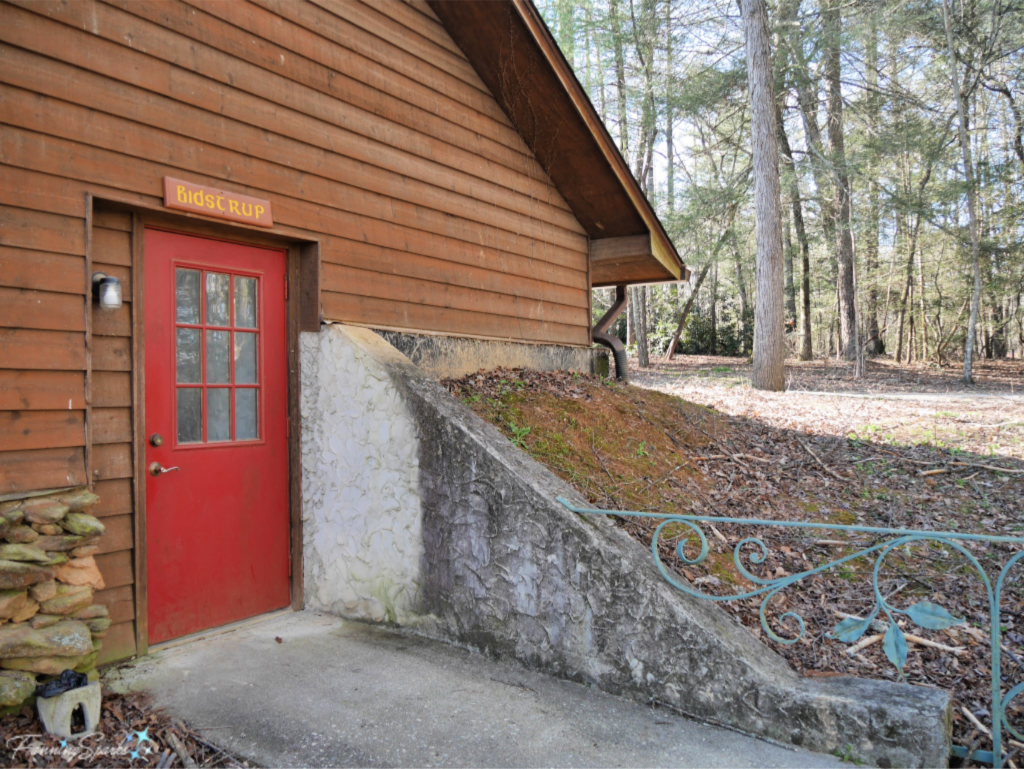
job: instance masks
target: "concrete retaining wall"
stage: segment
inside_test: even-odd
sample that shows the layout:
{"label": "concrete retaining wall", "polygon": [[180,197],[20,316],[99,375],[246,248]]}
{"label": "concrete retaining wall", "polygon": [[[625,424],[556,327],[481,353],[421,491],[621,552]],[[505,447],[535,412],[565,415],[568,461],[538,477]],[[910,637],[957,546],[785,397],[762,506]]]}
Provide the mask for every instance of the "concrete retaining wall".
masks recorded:
{"label": "concrete retaining wall", "polygon": [[[660,577],[646,550],[607,520],[583,519],[554,502],[557,495],[584,503],[571,489],[468,410],[380,338],[364,330],[334,326],[324,330],[314,342],[303,340],[303,362],[320,372],[314,380],[303,371],[304,387],[341,388],[352,413],[375,402],[373,392],[386,391],[390,410],[414,424],[416,453],[417,495],[407,494],[408,506],[379,512],[370,506],[363,536],[372,536],[373,520],[417,522],[421,543],[419,570],[407,570],[402,611],[394,611],[398,622],[430,636],[514,658],[539,669],[640,699],[660,701],[698,717],[821,752],[843,751],[880,766],[939,766],[948,760],[951,701],[946,692],[858,679],[808,679],[797,676],[780,658],[712,604],[678,593]],[[343,567],[309,567],[310,561],[324,562],[324,550],[311,547],[315,541],[330,541],[342,516],[307,512],[317,529],[306,534],[307,588],[311,604],[349,613],[346,601],[323,601],[338,589],[322,582],[345,576]],[[337,480],[305,479],[305,488],[333,487],[335,499],[372,497],[377,483],[371,470],[352,472],[359,451],[353,448]],[[331,475],[334,461],[318,454],[341,424],[326,429],[313,423],[324,410],[305,410],[306,400],[321,401],[327,396],[303,394],[303,430],[320,431],[321,439],[304,439],[304,473]],[[371,446],[372,419],[365,419],[357,432],[348,421],[343,436],[357,446]],[[383,383],[367,388],[337,381],[337,376],[355,377],[361,374]],[[307,360],[319,355],[360,362],[340,367]],[[343,562],[351,557],[331,545],[331,557]],[[412,484],[412,458],[403,481]]]}
{"label": "concrete retaining wall", "polygon": [[[403,361],[402,356],[368,331],[327,326],[322,333],[301,333],[301,382],[304,568],[307,606],[352,618],[407,623],[418,594],[423,556],[418,430],[405,398],[381,364],[380,357],[388,354]],[[353,340],[361,337],[377,343],[372,353]]]}
{"label": "concrete retaining wall", "polygon": [[377,330],[376,332],[424,372],[435,379],[460,377],[485,369],[526,367],[538,370],[567,370],[594,373],[594,361],[595,349],[562,345],[548,345],[473,339],[456,337]]}

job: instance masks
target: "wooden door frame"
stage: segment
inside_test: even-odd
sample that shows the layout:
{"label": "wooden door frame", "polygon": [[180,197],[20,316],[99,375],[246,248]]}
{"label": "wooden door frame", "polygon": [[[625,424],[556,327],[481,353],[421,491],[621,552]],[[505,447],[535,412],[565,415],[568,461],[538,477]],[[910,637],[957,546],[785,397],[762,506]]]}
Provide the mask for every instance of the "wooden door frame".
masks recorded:
{"label": "wooden door frame", "polygon": [[149,651],[146,531],[145,407],[145,370],[144,353],[145,331],[145,227],[154,227],[188,235],[285,250],[287,254],[286,275],[287,284],[286,315],[288,414],[288,434],[291,606],[295,611],[303,608],[302,507],[300,375],[299,335],[301,331],[319,331],[322,316],[320,298],[320,242],[305,233],[289,232],[286,228],[258,229],[245,225],[214,221],[190,214],[169,213],[164,209],[130,201],[90,196],[86,208],[128,212],[132,218],[131,246],[132,258],[132,415],[133,454],[134,592],[136,655],[143,656]]}

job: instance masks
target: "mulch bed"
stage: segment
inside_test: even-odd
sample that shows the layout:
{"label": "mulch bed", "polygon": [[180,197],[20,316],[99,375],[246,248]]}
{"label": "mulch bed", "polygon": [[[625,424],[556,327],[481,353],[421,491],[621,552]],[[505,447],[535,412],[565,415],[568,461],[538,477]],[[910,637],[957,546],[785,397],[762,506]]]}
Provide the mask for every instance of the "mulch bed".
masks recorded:
{"label": "mulch bed", "polygon": [[[976,452],[920,441],[910,446],[893,439],[878,442],[847,428],[842,416],[817,419],[815,408],[850,410],[849,405],[765,398],[741,410],[742,388],[728,388],[741,415],[732,415],[661,393],[576,374],[505,370],[444,382],[449,390],[601,508],[644,511],[1024,536],[1024,464],[1017,423],[998,414],[970,417],[981,422],[963,441]],[[971,718],[991,726],[988,605],[981,582],[962,556],[941,545],[917,544],[896,550],[882,565],[879,588],[893,606],[903,609],[920,600],[936,603],[967,623],[942,631],[924,630],[907,621],[903,630],[937,646],[911,643],[902,681],[950,690],[955,695],[954,738],[958,744],[991,747]],[[828,635],[845,614],[862,616],[874,607],[870,556],[800,581],[773,599],[766,610],[770,629],[785,639],[796,636],[796,624],[782,618],[787,611],[802,615],[808,630],[795,645],[771,642],[759,623],[760,597],[720,605],[807,676],[846,675],[901,680],[884,653],[880,637],[886,626],[875,625],[864,637],[879,637],[858,652]],[[734,550],[744,537],[762,538],[769,552],[761,564],[751,562],[755,546],[741,548],[741,563],[757,578],[777,578],[805,571],[877,543],[871,535],[722,524],[704,527],[711,553],[703,563],[693,566],[676,557],[675,546],[687,537],[682,529],[659,543],[662,560],[707,594],[739,594],[753,587],[734,567]],[[1002,604],[1004,691],[1024,677],[1024,563],[1008,579]],[[967,546],[991,578],[1020,546]],[[657,521],[623,518],[619,523],[648,547]],[[1009,713],[1011,723],[1024,725],[1024,698],[1015,700]],[[907,404],[882,404],[909,420]],[[998,452],[986,451],[990,435],[999,435]],[[698,553],[692,536],[685,551],[691,559]],[[802,410],[796,425],[786,409]]]}
{"label": "mulch bed", "polygon": [[145,695],[136,693],[125,695],[104,691],[101,721],[97,735],[76,740],[66,741],[45,733],[33,706],[24,706],[20,712],[0,717],[0,766],[49,767],[161,767],[247,767],[251,765],[208,742],[187,725],[154,708]]}

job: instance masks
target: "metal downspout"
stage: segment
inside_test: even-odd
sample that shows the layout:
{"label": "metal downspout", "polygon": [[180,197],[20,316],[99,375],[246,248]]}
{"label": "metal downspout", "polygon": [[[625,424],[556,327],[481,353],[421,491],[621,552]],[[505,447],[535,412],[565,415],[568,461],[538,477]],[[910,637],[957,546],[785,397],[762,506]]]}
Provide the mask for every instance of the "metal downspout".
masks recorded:
{"label": "metal downspout", "polygon": [[605,333],[617,319],[627,304],[627,293],[625,285],[618,285],[616,289],[616,298],[613,304],[595,325],[592,330],[592,340],[611,349],[614,358],[616,377],[619,381],[628,382],[628,368],[625,348],[619,337]]}

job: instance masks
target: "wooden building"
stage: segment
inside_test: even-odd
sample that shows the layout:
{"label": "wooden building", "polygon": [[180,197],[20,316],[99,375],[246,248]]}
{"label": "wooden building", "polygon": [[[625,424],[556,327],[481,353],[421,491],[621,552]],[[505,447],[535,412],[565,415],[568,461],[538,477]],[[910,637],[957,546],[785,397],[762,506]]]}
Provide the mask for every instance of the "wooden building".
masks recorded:
{"label": "wooden building", "polygon": [[[90,1],[24,0],[0,4],[0,501],[54,488],[94,486],[108,533],[98,560],[107,586],[98,596],[115,620],[103,647],[106,661],[147,651],[149,644],[302,600],[297,463],[297,336],[328,321],[406,333],[586,350],[591,349],[590,287],[686,279],[689,274],[530,1],[397,0],[128,0]],[[224,600],[199,612],[167,586],[186,542],[206,554],[221,522],[199,517],[180,522],[180,510],[240,512],[225,487],[258,493],[268,511],[262,537],[220,564],[239,573],[273,559],[276,582],[261,596],[231,595],[232,573],[173,574],[175,580],[225,579]],[[95,273],[119,279],[123,302],[105,310],[92,290]],[[160,494],[175,467],[190,473],[189,496]]]}

